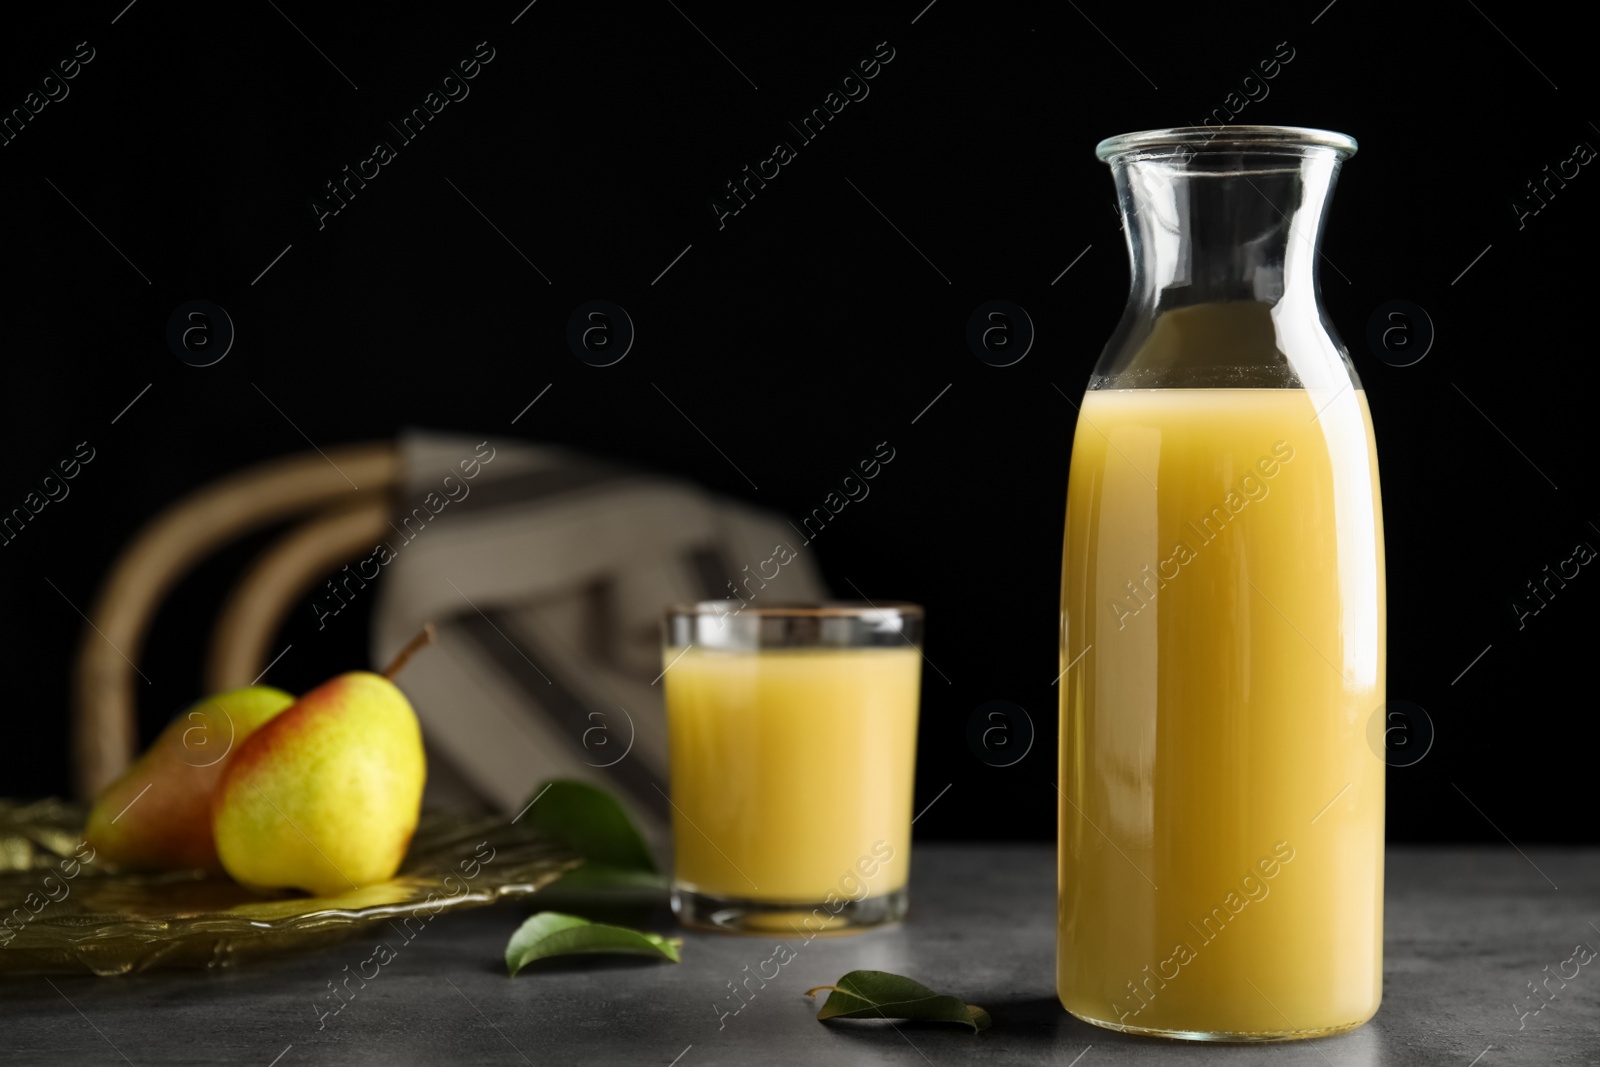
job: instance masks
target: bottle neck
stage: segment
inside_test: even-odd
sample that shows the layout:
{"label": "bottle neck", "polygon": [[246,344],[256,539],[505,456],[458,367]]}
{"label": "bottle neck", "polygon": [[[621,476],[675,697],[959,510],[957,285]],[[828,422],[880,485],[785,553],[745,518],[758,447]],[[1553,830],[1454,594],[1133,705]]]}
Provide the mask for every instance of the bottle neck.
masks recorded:
{"label": "bottle neck", "polygon": [[1131,260],[1132,278],[1128,306],[1096,373],[1102,387],[1186,385],[1296,386],[1310,388],[1343,383],[1351,376],[1347,360],[1321,309],[1318,277],[1319,241],[1342,155],[1335,150],[1315,145],[1212,150],[1202,147],[1124,155],[1111,160]]}
{"label": "bottle neck", "polygon": [[1151,313],[1195,304],[1245,300],[1276,305],[1285,301],[1316,306],[1319,294],[1316,268],[1321,231],[1340,161],[1332,152],[1321,150],[1299,155],[1254,156],[1234,154],[1212,160],[1199,153],[1189,160],[1164,158],[1119,161],[1113,168],[1133,266],[1132,305]]}

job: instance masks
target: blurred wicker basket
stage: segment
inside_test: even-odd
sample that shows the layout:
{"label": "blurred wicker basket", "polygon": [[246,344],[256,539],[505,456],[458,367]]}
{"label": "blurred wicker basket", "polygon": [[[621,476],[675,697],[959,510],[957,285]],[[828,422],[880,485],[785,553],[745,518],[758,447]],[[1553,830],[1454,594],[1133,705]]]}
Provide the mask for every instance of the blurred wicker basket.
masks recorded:
{"label": "blurred wicker basket", "polygon": [[379,541],[389,521],[389,495],[399,481],[401,467],[398,447],[389,443],[367,443],[277,459],[233,474],[178,500],[149,522],[118,557],[90,609],[75,664],[71,721],[75,794],[88,800],[129,765],[137,748],[136,667],[150,623],[163,599],[190,568],[221,546],[258,528],[291,519],[303,519],[258,556],[227,598],[214,631],[205,674],[205,690],[215,692],[251,684],[266,665],[271,642],[291,604],[323,574]]}

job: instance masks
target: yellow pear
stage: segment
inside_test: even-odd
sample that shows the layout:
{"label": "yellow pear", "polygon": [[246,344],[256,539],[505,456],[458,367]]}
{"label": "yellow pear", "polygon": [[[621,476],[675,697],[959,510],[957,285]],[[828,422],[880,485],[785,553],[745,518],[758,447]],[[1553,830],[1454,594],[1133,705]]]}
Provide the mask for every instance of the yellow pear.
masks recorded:
{"label": "yellow pear", "polygon": [[[256,888],[299,888],[320,896],[332,896],[386,880],[398,870],[418,821],[426,771],[420,726],[405,696],[387,677],[364,671],[338,676],[307,693],[250,737],[231,761],[212,798],[213,831],[222,865],[237,882]],[[387,673],[397,670],[412,649],[408,648]]]}
{"label": "yellow pear", "polygon": [[84,836],[102,857],[129,868],[221,870],[212,835],[211,803],[214,786],[248,737],[295,701],[288,693],[265,686],[243,688],[205,699],[175,718],[152,745],[118,778],[101,791],[91,810]]}

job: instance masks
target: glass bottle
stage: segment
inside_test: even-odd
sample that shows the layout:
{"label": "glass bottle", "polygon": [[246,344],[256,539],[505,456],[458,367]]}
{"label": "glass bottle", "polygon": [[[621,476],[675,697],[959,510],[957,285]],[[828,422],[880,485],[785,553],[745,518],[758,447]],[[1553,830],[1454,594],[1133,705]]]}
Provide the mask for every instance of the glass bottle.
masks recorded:
{"label": "glass bottle", "polygon": [[1367,739],[1385,698],[1384,558],[1376,457],[1366,393],[1318,302],[1319,235],[1339,165],[1357,149],[1349,136],[1297,127],[1150,130],[1101,141],[1096,154],[1112,167],[1133,266],[1130,301],[1086,389],[1073,438],[1063,561],[1059,837],[1058,994],[1067,1011],[1108,1028],[1194,1039],[1275,1040],[1335,1033],[1367,1021],[1380,1004],[1385,762]]}

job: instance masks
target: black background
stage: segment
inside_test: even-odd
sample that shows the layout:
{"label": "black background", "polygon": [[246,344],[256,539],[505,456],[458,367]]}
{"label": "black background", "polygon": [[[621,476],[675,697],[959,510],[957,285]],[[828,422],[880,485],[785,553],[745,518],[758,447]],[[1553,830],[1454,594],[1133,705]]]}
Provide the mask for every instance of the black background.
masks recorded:
{"label": "black background", "polygon": [[[846,469],[887,439],[898,458],[813,544],[834,588],[925,603],[931,628],[917,806],[954,784],[917,828],[929,838],[1053,835],[1059,554],[1073,406],[1127,293],[1126,253],[1095,141],[1128,130],[1199,122],[1285,41],[1295,56],[1236,121],[1321,126],[1355,134],[1362,148],[1341,177],[1324,246],[1323,298],[1367,385],[1382,457],[1389,582],[1389,694],[1426,708],[1438,737],[1421,763],[1389,771],[1389,831],[1395,840],[1595,840],[1579,724],[1594,714],[1592,655],[1600,581],[1588,567],[1520,631],[1510,600],[1581,540],[1600,546],[1592,495],[1592,263],[1600,179],[1585,168],[1519,228],[1512,198],[1582,141],[1595,145],[1590,48],[1582,36],[1516,6],[1284,5],[979,5],[957,0],[718,9],[697,3],[471,5],[341,11],[285,0],[228,6],[117,0],[59,10],[0,36],[0,107],[7,113],[83,40],[96,56],[1,154],[5,409],[0,510],[10,511],[79,440],[96,459],[0,553],[6,670],[0,795],[60,794],[69,788],[66,712],[71,655],[108,562],[141,524],[183,494],[240,466],[308,447],[286,416],[319,446],[388,438],[407,425],[559,442],[685,477],[796,517],[819,503]],[[161,611],[142,661],[142,738],[194,696],[219,589],[266,543],[266,533],[201,564]],[[495,52],[469,89],[319,231],[308,204],[481,40]],[[883,40],[895,56],[817,140],[720,230],[708,202]],[[269,680],[296,691],[364,660],[367,600],[321,633],[300,613],[282,636],[295,647]],[[632,353],[608,369],[584,365],[563,342],[568,313],[594,297],[622,304],[639,330]],[[1033,351],[1014,367],[987,366],[965,346],[967,315],[994,297],[1022,304],[1038,329]],[[168,314],[195,297],[224,305],[238,329],[232,352],[211,368],[188,367],[164,343]],[[995,698],[1023,706],[1039,730],[1032,752],[1014,767],[986,767],[967,746],[967,717]],[[1425,307],[1438,337],[1420,364],[1394,368],[1366,347],[1368,317],[1395,298]]]}

